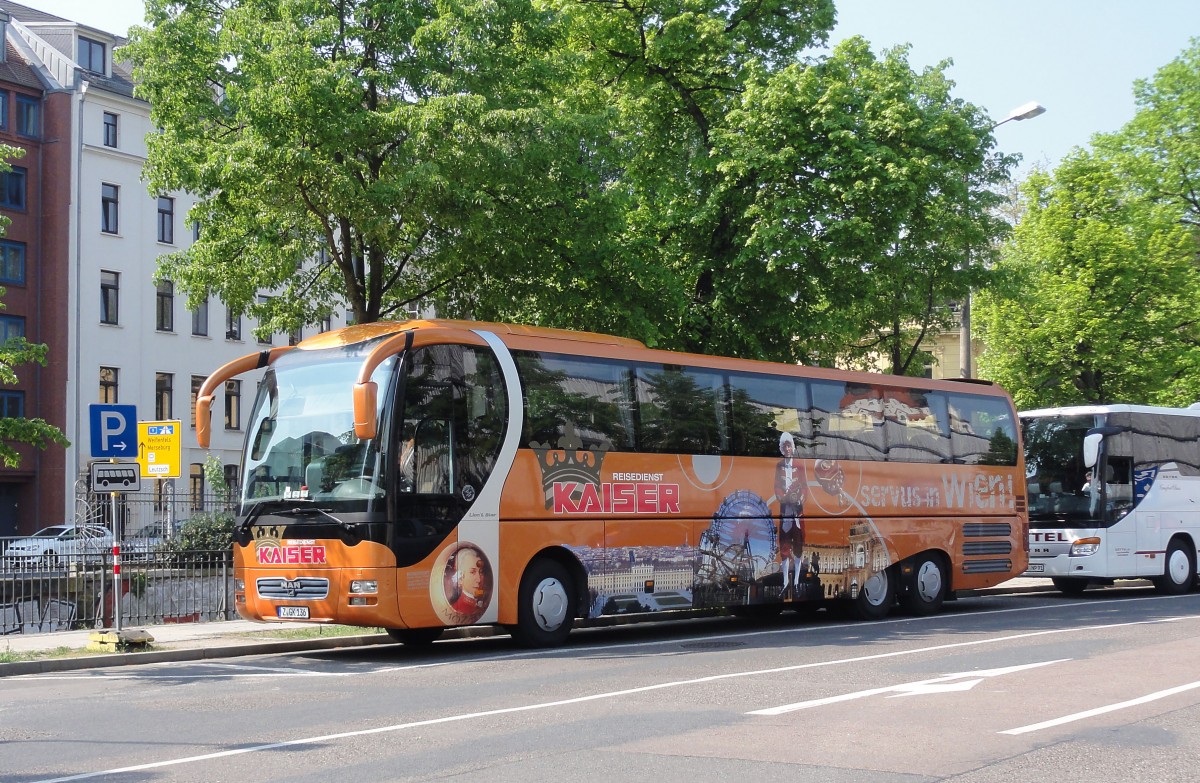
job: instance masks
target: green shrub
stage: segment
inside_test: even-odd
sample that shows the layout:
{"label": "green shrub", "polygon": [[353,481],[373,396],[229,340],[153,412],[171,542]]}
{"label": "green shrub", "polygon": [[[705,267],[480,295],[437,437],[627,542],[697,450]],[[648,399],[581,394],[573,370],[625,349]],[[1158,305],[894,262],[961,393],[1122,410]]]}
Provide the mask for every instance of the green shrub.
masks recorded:
{"label": "green shrub", "polygon": [[173,548],[179,551],[200,551],[229,550],[233,544],[235,520],[233,513],[222,511],[216,512],[198,512],[181,525],[179,537],[173,543]]}

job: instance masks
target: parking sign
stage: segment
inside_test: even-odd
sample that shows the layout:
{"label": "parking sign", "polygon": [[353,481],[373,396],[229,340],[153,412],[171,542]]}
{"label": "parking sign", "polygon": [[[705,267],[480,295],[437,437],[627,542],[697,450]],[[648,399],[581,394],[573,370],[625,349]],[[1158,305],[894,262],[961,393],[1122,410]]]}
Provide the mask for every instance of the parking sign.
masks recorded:
{"label": "parking sign", "polygon": [[90,417],[91,454],[92,458],[134,458],[137,453],[137,421],[136,406],[128,405],[90,404],[89,409]]}

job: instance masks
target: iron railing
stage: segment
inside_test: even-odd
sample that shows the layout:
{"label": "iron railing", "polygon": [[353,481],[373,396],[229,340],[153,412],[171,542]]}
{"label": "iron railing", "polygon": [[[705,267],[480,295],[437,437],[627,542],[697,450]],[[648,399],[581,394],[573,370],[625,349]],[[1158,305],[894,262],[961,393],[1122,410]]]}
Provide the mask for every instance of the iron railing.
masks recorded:
{"label": "iron railing", "polygon": [[[164,545],[152,548],[127,548],[121,556],[120,580],[113,576],[113,554],[60,556],[51,561],[8,558],[0,553],[0,635],[42,633],[67,630],[109,628],[115,625],[113,596],[120,592],[117,606],[122,627],[184,622],[220,621],[236,618],[233,596],[232,551],[183,551]],[[0,550],[9,542],[0,539]]]}

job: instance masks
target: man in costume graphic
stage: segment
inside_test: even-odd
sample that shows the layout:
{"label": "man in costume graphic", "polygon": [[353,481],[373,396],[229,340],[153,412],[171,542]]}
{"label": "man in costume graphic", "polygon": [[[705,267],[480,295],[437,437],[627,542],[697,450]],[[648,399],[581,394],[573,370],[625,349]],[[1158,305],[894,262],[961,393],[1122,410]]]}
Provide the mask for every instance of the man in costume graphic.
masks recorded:
{"label": "man in costume graphic", "polygon": [[803,467],[794,457],[795,443],[791,433],[785,432],[780,435],[779,446],[782,458],[777,464],[775,475],[775,496],[780,506],[779,544],[783,585],[782,597],[787,600],[795,597],[796,589],[800,582],[802,567],[801,562],[804,540],[803,507],[805,498],[805,479]]}

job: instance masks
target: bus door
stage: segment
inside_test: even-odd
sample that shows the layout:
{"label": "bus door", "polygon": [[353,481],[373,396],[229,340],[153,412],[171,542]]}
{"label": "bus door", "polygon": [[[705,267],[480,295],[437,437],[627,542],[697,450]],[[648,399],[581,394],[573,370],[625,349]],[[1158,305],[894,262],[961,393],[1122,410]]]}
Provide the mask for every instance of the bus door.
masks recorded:
{"label": "bus door", "polygon": [[507,401],[504,384],[496,359],[487,347],[455,344],[422,346],[406,354],[402,367],[401,393],[397,397],[396,455],[393,500],[397,527],[396,546],[398,565],[405,566],[421,561],[448,538],[470,508],[494,468],[507,421]]}

